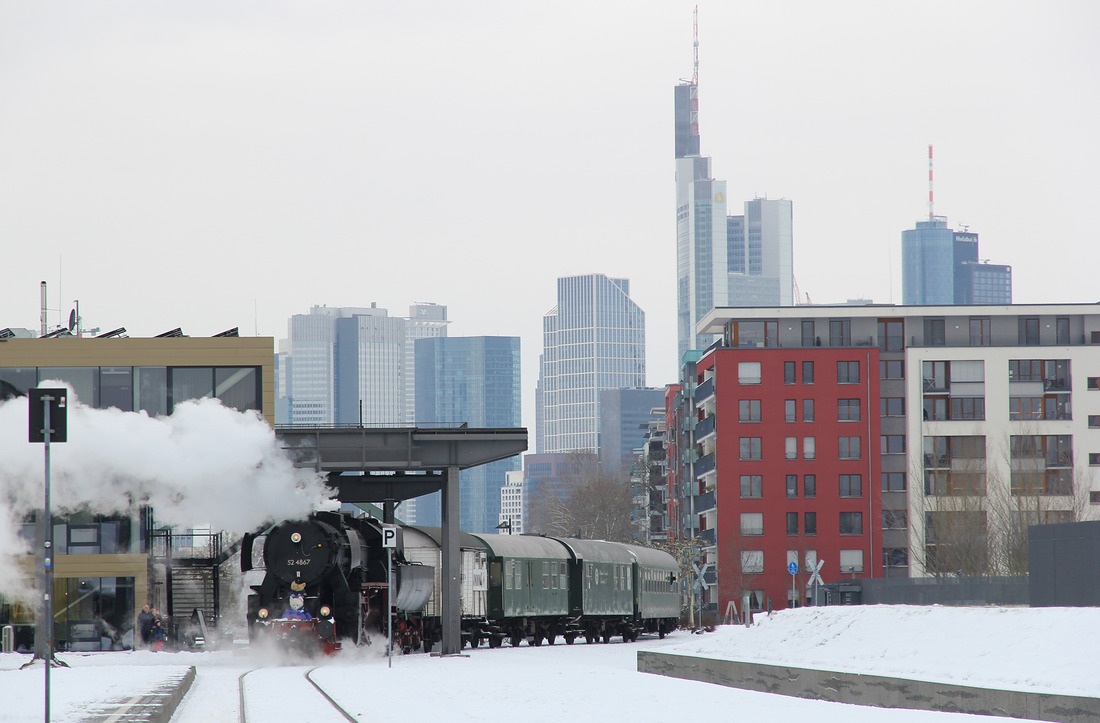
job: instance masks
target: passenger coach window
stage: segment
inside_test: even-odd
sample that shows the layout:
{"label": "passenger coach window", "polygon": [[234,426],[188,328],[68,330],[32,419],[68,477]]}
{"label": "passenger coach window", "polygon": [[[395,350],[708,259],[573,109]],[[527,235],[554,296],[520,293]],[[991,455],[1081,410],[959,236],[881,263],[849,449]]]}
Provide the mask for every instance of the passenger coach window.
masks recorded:
{"label": "passenger coach window", "polygon": [[567,570],[566,565],[563,561],[559,566],[560,584],[560,589],[568,589],[567,578]]}
{"label": "passenger coach window", "polygon": [[542,564],[542,587],[545,591],[545,589],[549,589],[549,563],[544,561]]}

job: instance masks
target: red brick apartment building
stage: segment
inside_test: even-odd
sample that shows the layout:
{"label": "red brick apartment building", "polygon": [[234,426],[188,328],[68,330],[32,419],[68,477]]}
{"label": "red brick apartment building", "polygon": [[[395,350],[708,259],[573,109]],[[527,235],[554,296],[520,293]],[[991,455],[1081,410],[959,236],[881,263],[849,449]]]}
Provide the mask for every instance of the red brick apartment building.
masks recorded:
{"label": "red brick apartment building", "polygon": [[[730,601],[740,613],[746,596],[752,609],[805,605],[811,569],[821,561],[821,577],[825,583],[849,577],[881,577],[882,544],[880,479],[879,350],[872,346],[829,348],[815,346],[786,348],[750,347],[734,344],[706,351],[695,364],[696,452],[693,474],[698,485],[695,509],[708,563],[716,567],[718,584],[706,592],[705,602],[721,616],[730,611]],[[788,572],[791,561],[799,564],[794,577]]]}

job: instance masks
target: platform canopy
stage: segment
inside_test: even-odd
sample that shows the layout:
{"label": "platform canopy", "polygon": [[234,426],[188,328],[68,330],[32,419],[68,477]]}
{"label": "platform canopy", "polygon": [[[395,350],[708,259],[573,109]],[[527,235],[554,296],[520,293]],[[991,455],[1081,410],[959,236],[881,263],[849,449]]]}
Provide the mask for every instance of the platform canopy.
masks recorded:
{"label": "platform canopy", "polygon": [[465,469],[512,457],[527,450],[528,437],[526,428],[412,428],[326,427],[280,427],[275,431],[282,447],[290,454],[296,467],[312,469],[327,474],[340,502],[398,502],[442,490],[448,468]]}

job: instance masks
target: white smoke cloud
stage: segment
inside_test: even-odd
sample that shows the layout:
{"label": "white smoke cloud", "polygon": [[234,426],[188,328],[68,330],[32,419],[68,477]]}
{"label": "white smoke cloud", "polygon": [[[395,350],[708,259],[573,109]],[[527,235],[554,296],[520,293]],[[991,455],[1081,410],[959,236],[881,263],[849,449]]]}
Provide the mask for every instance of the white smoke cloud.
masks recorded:
{"label": "white smoke cloud", "polygon": [[[208,525],[213,529],[243,534],[271,521],[303,518],[332,497],[322,478],[312,471],[295,469],[271,428],[257,412],[237,412],[210,398],[178,404],[171,416],[153,418],[144,413],[92,408],[80,403],[70,389],[67,443],[51,444],[51,509],[58,516],[83,509],[102,514],[127,512],[137,505],[151,505],[158,522],[180,527]],[[43,505],[44,445],[28,443],[28,399],[19,398],[0,403],[0,551],[0,590],[10,593],[21,577],[9,552],[26,553],[16,534],[24,514]],[[58,383],[45,383],[41,386],[66,386]]]}

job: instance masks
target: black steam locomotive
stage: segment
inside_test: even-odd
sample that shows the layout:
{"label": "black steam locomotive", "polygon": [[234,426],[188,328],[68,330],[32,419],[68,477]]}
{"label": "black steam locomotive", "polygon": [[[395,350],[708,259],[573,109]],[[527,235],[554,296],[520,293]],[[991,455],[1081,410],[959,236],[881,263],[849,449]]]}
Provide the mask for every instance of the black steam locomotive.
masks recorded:
{"label": "black steam locomotive", "polygon": [[[242,570],[251,570],[255,545],[262,539],[266,575],[247,600],[250,638],[276,637],[286,644],[317,647],[330,652],[347,643],[362,645],[392,628],[395,648],[407,652],[420,647],[427,651],[441,639],[440,528],[399,526],[398,546],[387,550],[382,544],[382,525],[374,519],[321,511],[304,521],[280,523],[261,536],[247,536],[242,551]],[[630,641],[647,632],[663,636],[677,626],[681,606],[675,558],[662,551],[629,544],[527,535],[475,535],[460,533],[461,634],[465,644],[489,646],[554,643],[559,636],[571,645],[579,636],[590,642],[618,636]],[[393,552],[393,596],[388,595],[386,554]]]}

